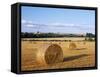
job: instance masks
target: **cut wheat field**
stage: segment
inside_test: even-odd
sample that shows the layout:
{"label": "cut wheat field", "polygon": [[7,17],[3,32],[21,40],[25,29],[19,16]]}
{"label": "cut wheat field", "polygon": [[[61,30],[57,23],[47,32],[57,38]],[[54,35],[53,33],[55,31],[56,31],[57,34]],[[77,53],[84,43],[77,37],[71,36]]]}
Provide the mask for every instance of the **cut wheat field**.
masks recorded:
{"label": "cut wheat field", "polygon": [[[89,67],[91,67],[95,66],[95,41],[83,41],[84,38],[46,38],[47,41],[41,41],[44,40],[45,38],[41,39],[43,38],[39,38],[39,40],[42,40],[40,41],[21,41],[21,69],[22,71],[31,70],[36,70],[51,69],[56,69],[71,68]],[[49,45],[56,44],[60,46],[62,48],[63,54],[63,61],[61,62],[50,65],[43,65],[39,64],[36,60],[36,55],[39,50],[42,47],[40,46],[46,45],[44,44]],[[52,40],[56,39],[54,40],[73,40],[72,42],[77,46],[73,49],[70,49],[70,46],[69,48],[71,41],[49,41],[50,40],[54,39]],[[29,38],[27,39],[31,39],[33,38]]]}

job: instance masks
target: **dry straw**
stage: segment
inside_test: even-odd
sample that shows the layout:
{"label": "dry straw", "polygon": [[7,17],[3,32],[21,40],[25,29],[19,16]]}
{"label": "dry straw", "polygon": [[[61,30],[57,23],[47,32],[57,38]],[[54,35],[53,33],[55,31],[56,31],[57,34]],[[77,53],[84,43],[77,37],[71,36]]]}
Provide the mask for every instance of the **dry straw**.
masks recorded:
{"label": "dry straw", "polygon": [[72,41],[69,45],[69,49],[76,49],[77,47],[75,43],[73,42]]}
{"label": "dry straw", "polygon": [[46,44],[45,45],[41,45],[37,53],[37,58],[36,59],[39,64],[44,65],[48,65],[58,63],[63,61],[63,53],[62,49],[59,45],[55,44],[50,44],[52,45],[48,44],[50,45]]}

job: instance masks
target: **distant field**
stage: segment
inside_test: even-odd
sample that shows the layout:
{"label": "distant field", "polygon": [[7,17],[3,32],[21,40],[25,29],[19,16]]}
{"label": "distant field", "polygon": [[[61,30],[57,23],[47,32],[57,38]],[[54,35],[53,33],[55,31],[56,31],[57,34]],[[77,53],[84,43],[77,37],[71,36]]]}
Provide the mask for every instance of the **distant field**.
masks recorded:
{"label": "distant field", "polygon": [[[40,41],[21,41],[21,55],[22,53],[21,58],[22,63],[21,66],[21,70],[35,70],[50,69],[54,69],[69,68],[85,67],[91,67],[95,65],[95,41],[82,41],[86,38],[81,37],[77,38],[73,37],[68,37],[70,38],[24,38],[21,40],[42,40]],[[61,45],[61,47],[63,51],[63,55],[64,57],[63,62],[51,65],[43,66],[42,67],[40,63],[39,65],[36,61],[36,58],[37,50],[38,52],[41,46],[41,45],[45,45],[43,44],[49,45],[54,44],[58,44],[60,47]],[[69,41],[48,41],[51,40],[70,40],[74,43],[76,44],[76,48],[74,49],[69,49],[69,46],[71,42]],[[47,41],[41,41],[43,40],[49,40]]]}
{"label": "distant field", "polygon": [[23,40],[69,40],[76,41],[80,40],[78,41],[82,40],[86,40],[85,39],[84,37],[76,37],[78,38],[72,37],[66,37],[68,38],[64,37],[62,38],[23,38]]}

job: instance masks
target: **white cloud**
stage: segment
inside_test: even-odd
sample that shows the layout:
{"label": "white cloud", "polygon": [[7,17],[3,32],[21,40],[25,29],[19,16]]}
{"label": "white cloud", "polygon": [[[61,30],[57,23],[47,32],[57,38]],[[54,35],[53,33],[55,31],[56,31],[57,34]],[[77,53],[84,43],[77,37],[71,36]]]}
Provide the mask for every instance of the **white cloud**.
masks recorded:
{"label": "white cloud", "polygon": [[22,22],[22,24],[28,22],[26,20],[22,20],[21,24]]}
{"label": "white cloud", "polygon": [[52,28],[59,29],[70,29],[83,30],[87,30],[91,29],[88,24],[86,27],[86,23],[84,26],[84,24],[80,24],[66,23],[57,23],[59,22],[44,24],[46,23],[35,23],[32,21],[28,21],[23,19],[22,22],[22,26],[28,28],[37,28],[44,29],[42,28],[54,29]]}
{"label": "white cloud", "polygon": [[28,28],[36,27],[36,25],[34,25],[33,21],[29,21],[22,19],[22,23],[21,21],[22,25],[23,26],[24,26]]}
{"label": "white cloud", "polygon": [[30,24],[25,25],[28,27],[34,27],[34,25]]}
{"label": "white cloud", "polygon": [[56,27],[69,27],[67,26],[71,27],[69,26],[74,26],[74,24],[70,23],[52,23],[51,25],[55,26]]}
{"label": "white cloud", "polygon": [[29,21],[22,19],[22,22],[20,23],[24,24],[27,23],[32,24],[33,22],[34,21]]}

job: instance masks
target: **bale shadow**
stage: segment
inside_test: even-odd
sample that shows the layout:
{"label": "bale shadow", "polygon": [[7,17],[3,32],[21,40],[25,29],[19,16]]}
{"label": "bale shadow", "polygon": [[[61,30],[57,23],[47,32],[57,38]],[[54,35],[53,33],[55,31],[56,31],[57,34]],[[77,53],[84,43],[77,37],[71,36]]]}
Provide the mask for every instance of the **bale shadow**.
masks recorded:
{"label": "bale shadow", "polygon": [[67,61],[71,61],[79,58],[89,56],[88,54],[82,54],[80,55],[72,56],[64,58],[63,61],[63,62]]}
{"label": "bale shadow", "polygon": [[72,50],[86,50],[88,48],[75,48],[73,49],[69,49]]}
{"label": "bale shadow", "polygon": [[77,48],[74,50],[85,50],[87,48]]}

